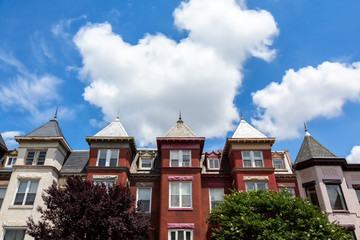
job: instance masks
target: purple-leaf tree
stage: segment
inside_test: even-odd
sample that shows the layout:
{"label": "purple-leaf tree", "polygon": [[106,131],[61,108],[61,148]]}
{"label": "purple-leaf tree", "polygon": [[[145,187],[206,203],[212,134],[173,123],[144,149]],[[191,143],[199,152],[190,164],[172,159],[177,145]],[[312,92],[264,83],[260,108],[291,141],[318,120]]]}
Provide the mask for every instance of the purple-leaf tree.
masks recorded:
{"label": "purple-leaf tree", "polygon": [[134,203],[135,200],[128,188],[119,185],[106,187],[104,184],[100,185],[95,185],[91,182],[82,180],[80,177],[68,177],[65,187],[59,187],[54,184],[50,188],[46,189],[44,194],[42,195],[46,208],[38,207],[41,217],[40,221],[36,223],[32,218],[29,217],[27,233],[36,240],[79,240],[87,239],[91,240],[104,239],[128,239],[141,239],[150,228],[150,223],[148,217],[136,211]]}

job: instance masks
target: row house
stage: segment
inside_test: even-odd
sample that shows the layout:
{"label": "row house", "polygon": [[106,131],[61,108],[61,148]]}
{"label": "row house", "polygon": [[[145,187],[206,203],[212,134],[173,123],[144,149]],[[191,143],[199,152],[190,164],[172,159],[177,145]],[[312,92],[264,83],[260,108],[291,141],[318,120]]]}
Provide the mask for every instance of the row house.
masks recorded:
{"label": "row house", "polygon": [[[150,218],[152,227],[145,239],[167,239],[172,240],[187,239],[210,239],[211,232],[206,221],[207,216],[229,190],[249,191],[261,189],[279,191],[287,190],[297,196],[308,197],[304,188],[313,180],[303,177],[303,170],[316,166],[301,163],[304,159],[296,161],[296,170],[301,178],[296,178],[288,151],[271,151],[275,140],[266,136],[249,124],[242,118],[233,136],[227,139],[224,148],[218,151],[204,152],[205,138],[197,136],[180,118],[164,136],[156,138],[157,148],[137,148],[134,138],[128,135],[118,118],[94,135],[85,138],[89,146],[89,150],[74,150],[69,146],[62,133],[55,115],[53,119],[31,132],[23,136],[15,137],[20,147],[15,151],[9,151],[0,138],[0,150],[5,153],[1,156],[0,189],[5,189],[0,215],[0,238],[5,239],[32,239],[25,232],[27,219],[31,215],[36,221],[40,217],[35,206],[44,206],[40,194],[54,182],[63,186],[68,176],[77,175],[96,184],[103,183],[107,185],[117,184],[127,186],[140,204],[140,210]],[[346,184],[346,178],[352,181],[348,193],[344,193],[344,197],[353,197],[360,183],[356,179],[357,175],[349,170],[359,171],[342,160],[339,166],[344,172],[341,184]],[[347,212],[334,213],[339,220],[342,213],[354,216],[345,225],[356,234],[359,223],[355,221],[360,209],[346,200]],[[318,179],[314,179],[316,188],[321,185]],[[320,195],[319,202],[323,201]],[[306,176],[312,175],[305,172]]]}

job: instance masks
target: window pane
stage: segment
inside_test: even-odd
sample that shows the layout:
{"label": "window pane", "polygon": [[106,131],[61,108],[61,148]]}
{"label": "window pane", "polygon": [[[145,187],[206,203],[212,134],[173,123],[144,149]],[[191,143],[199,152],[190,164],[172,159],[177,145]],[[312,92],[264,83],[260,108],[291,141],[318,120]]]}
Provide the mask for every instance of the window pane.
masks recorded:
{"label": "window pane", "polygon": [[263,167],[263,161],[261,160],[255,160],[255,167]]}
{"label": "window pane", "polygon": [[251,191],[255,190],[255,183],[251,182],[246,182],[246,191]]}
{"label": "window pane", "polygon": [[360,189],[356,190],[356,194],[360,205]]}
{"label": "window pane", "polygon": [[142,159],[141,162],[141,168],[151,169],[152,162],[151,159]]}
{"label": "window pane", "polygon": [[275,169],[284,169],[284,167],[283,160],[273,160],[273,165]]}
{"label": "window pane", "polygon": [[171,231],[171,232],[170,236],[171,240],[176,240],[176,232],[175,231]]}
{"label": "window pane", "polygon": [[254,156],[254,159],[262,159],[261,152],[259,151],[255,151],[253,152]]}
{"label": "window pane", "polygon": [[37,193],[28,193],[25,201],[25,205],[33,205],[35,200],[36,194]]}
{"label": "window pane", "polygon": [[309,198],[310,202],[314,205],[319,206],[319,204],[316,192],[315,186],[311,186],[313,187],[306,188],[307,197]]}
{"label": "window pane", "polygon": [[35,152],[28,152],[27,158],[25,164],[28,165],[32,165],[34,158]]}
{"label": "window pane", "polygon": [[266,184],[267,185],[265,182],[259,182],[261,183],[257,183],[257,190],[266,190],[267,188]]}
{"label": "window pane", "polygon": [[185,167],[189,167],[190,165],[190,159],[191,161],[190,156],[190,151],[182,151],[182,166]]}
{"label": "window pane", "polygon": [[326,185],[327,190],[331,206],[333,210],[346,210],[346,206],[342,195],[341,189],[339,185]]}
{"label": "window pane", "polygon": [[26,192],[26,188],[27,188],[28,181],[20,181],[18,189],[19,194],[20,193],[25,193]]}
{"label": "window pane", "polygon": [[179,165],[179,161],[176,159],[172,159],[170,163],[170,166],[173,167],[178,167]]}
{"label": "window pane", "polygon": [[118,150],[110,150],[111,153],[109,166],[117,166],[118,158]]}
{"label": "window pane", "polygon": [[171,195],[170,198],[171,198],[170,201],[171,201],[170,206],[173,207],[179,207],[180,205],[179,199],[179,195]]}
{"label": "window pane", "polygon": [[17,193],[15,198],[14,205],[22,205],[25,194],[26,193]]}
{"label": "window pane", "polygon": [[36,193],[38,185],[39,182],[37,181],[31,181],[29,189],[29,193]]}
{"label": "window pane", "polygon": [[184,182],[181,184],[181,188],[182,194],[189,195],[190,195],[191,189],[190,183],[186,182]]}
{"label": "window pane", "polygon": [[189,195],[182,195],[182,207],[191,207],[191,196]]}
{"label": "window pane", "polygon": [[243,159],[250,159],[250,152],[248,151],[243,151],[242,154]]}
{"label": "window pane", "polygon": [[98,162],[98,166],[105,166],[106,164],[106,158],[107,150],[98,150],[100,151],[99,156]]}
{"label": "window pane", "polygon": [[188,231],[186,233],[186,240],[191,240],[191,233],[192,232]]}
{"label": "window pane", "polygon": [[190,160],[183,160],[182,165],[184,167],[190,167]]}
{"label": "window pane", "polygon": [[178,240],[184,240],[184,231],[178,231]]}
{"label": "window pane", "polygon": [[245,167],[251,167],[251,160],[243,160],[244,166]]}
{"label": "window pane", "polygon": [[1,207],[5,196],[6,190],[6,188],[2,187],[0,189],[0,209]]}
{"label": "window pane", "polygon": [[214,159],[214,168],[219,168],[219,160],[218,159]]}
{"label": "window pane", "polygon": [[22,240],[24,239],[25,231],[26,230],[5,230],[5,233],[4,240]]}
{"label": "window pane", "polygon": [[139,188],[138,191],[138,199],[145,200],[150,200],[150,189],[143,188]]}
{"label": "window pane", "polygon": [[42,152],[39,152],[38,160],[37,161],[37,165],[44,165],[46,153],[45,151],[40,151]]}

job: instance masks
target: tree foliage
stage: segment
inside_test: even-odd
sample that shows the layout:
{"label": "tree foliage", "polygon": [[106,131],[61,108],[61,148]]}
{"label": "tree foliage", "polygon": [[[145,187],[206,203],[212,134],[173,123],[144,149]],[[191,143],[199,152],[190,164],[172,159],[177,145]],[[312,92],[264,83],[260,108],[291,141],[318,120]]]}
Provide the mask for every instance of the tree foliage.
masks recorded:
{"label": "tree foliage", "polygon": [[272,191],[264,191],[260,190],[258,191],[244,192],[232,191],[230,195],[225,195],[224,200],[209,214],[208,221],[213,228],[213,239],[221,240],[240,239],[259,239],[278,240],[282,239],[287,240],[296,240],[316,239],[335,240],[352,239],[345,233],[343,229],[335,224],[328,221],[327,216],[322,213],[319,208],[311,204],[305,199],[293,197],[288,193],[280,193]]}
{"label": "tree foliage", "polygon": [[78,240],[88,239],[92,240],[103,239],[141,239],[145,232],[150,229],[149,219],[141,213],[137,213],[134,208],[134,198],[131,194],[129,189],[123,186],[112,186],[107,188],[104,184],[100,185],[95,185],[88,181],[84,181],[79,177],[69,177],[65,187],[59,187],[54,184],[42,195],[46,208],[37,207],[41,215],[41,220],[36,224],[32,218],[29,219],[27,233],[37,240],[63,240],[67,239]]}

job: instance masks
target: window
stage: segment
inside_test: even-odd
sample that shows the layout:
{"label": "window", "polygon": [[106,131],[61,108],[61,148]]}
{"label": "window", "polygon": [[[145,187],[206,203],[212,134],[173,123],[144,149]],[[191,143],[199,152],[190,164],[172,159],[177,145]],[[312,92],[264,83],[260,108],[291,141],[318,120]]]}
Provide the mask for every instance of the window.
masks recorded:
{"label": "window", "polygon": [[170,207],[187,208],[191,207],[192,205],[191,192],[191,182],[170,182]]}
{"label": "window", "polygon": [[23,240],[25,235],[25,229],[19,230],[21,229],[5,229],[4,240]]}
{"label": "window", "polygon": [[219,202],[223,200],[224,190],[223,188],[211,188],[209,189],[210,197],[210,209],[214,209],[219,203]]}
{"label": "window", "polygon": [[264,166],[262,152],[260,151],[242,151],[243,166],[246,167],[262,167]]}
{"label": "window", "polygon": [[273,161],[273,165],[275,169],[285,169],[284,165],[284,161],[281,159],[274,159]]}
{"label": "window", "polygon": [[333,185],[327,184],[326,187],[328,193],[329,201],[330,199],[330,204],[333,210],[347,210],[347,209],[343,196],[340,186],[341,185]]}
{"label": "window", "polygon": [[29,151],[27,155],[27,157],[25,163],[27,165],[33,165],[34,162],[37,162],[34,164],[40,165],[44,165],[46,155],[46,151]]}
{"label": "window", "polygon": [[187,150],[173,150],[171,151],[170,152],[170,167],[190,167],[191,165],[191,151]]}
{"label": "window", "polygon": [[6,162],[5,167],[10,168],[16,163],[16,159],[18,158],[14,157],[8,157]]}
{"label": "window", "polygon": [[305,189],[307,196],[309,199],[310,203],[312,203],[314,205],[319,206],[319,204],[318,200],[315,186],[310,186]]}
{"label": "window", "polygon": [[141,159],[141,169],[145,169],[148,170],[152,169],[152,160],[150,159]]}
{"label": "window", "polygon": [[355,190],[356,192],[356,194],[360,205],[360,189],[357,189]]}
{"label": "window", "polygon": [[280,192],[284,192],[285,191],[289,192],[292,196],[295,196],[295,189],[293,188],[279,188]]}
{"label": "window", "polygon": [[247,191],[262,190],[266,190],[268,189],[267,184],[266,182],[246,182],[246,191],[249,192]]}
{"label": "window", "polygon": [[355,235],[354,230],[345,230],[345,233],[349,235],[350,237],[350,239],[356,240],[356,239]]}
{"label": "window", "polygon": [[119,151],[117,150],[113,150],[107,149],[109,150],[99,150],[98,157],[97,166],[117,166],[118,159],[119,153]]}
{"label": "window", "polygon": [[151,211],[151,188],[138,188],[137,191],[137,199],[139,210],[145,212],[150,213]]}
{"label": "window", "polygon": [[14,203],[14,205],[33,205],[35,200],[37,188],[38,186],[39,181],[19,181],[18,189],[16,195]]}
{"label": "window", "polygon": [[169,240],[193,240],[193,231],[189,229],[171,229],[173,230],[169,230]]}
{"label": "window", "polygon": [[219,159],[208,159],[208,168],[211,169],[218,169],[220,168]]}
{"label": "window", "polygon": [[114,186],[116,184],[115,181],[116,180],[95,180],[93,181],[94,185],[99,185],[103,184],[105,185],[107,189],[111,186]]}
{"label": "window", "polygon": [[7,188],[5,187],[0,187],[0,208],[1,208],[5,195]]}

